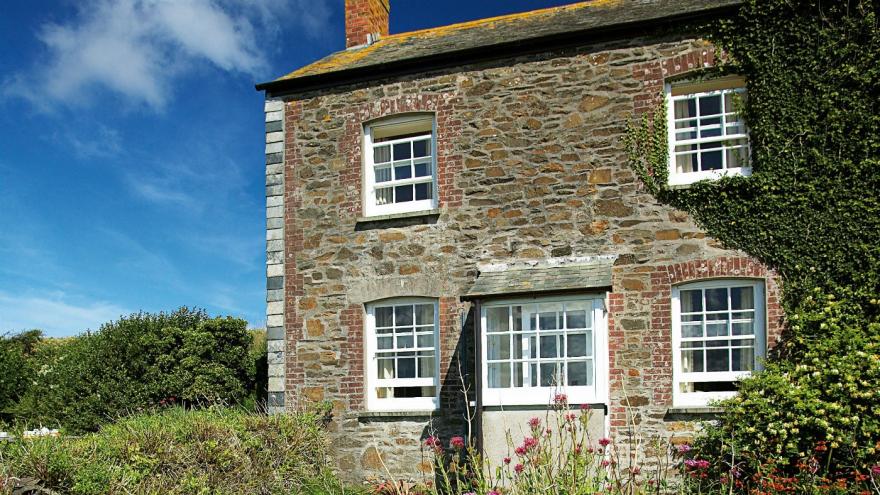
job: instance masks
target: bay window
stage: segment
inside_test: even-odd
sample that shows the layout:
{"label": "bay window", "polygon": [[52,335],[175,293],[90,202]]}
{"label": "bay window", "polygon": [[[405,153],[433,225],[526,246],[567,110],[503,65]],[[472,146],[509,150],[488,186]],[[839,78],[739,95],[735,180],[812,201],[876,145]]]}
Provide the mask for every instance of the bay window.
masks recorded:
{"label": "bay window", "polygon": [[565,393],[570,403],[592,403],[605,402],[607,372],[606,328],[603,299],[595,297],[578,297],[561,299],[544,298],[484,304],[481,309],[483,380],[483,404],[488,405],[545,405],[550,403],[556,393]]}

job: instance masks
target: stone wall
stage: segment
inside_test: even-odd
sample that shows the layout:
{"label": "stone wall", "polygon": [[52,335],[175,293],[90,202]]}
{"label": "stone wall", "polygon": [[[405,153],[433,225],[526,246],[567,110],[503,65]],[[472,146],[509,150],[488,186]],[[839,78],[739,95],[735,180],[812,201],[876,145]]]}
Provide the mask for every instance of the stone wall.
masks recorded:
{"label": "stone wall", "polygon": [[[285,102],[284,207],[284,302],[283,319],[286,335],[286,406],[292,408],[301,401],[331,400],[334,405],[333,435],[337,458],[345,477],[386,476],[383,462],[393,474],[417,476],[429,466],[421,462],[420,440],[436,429],[443,437],[466,432],[459,363],[470,383],[473,309],[459,298],[476,279],[476,264],[564,256],[618,255],[609,302],[612,434],[631,420],[650,434],[685,436],[694,428],[681,414],[671,412],[671,344],[668,300],[671,283],[714,276],[771,277],[763,267],[707,238],[686,214],[657,203],[628,168],[622,142],[628,120],[656,100],[663,77],[712,64],[712,49],[699,40],[665,36],[598,42],[593,45],[329,91],[290,97]],[[364,412],[363,303],[400,294],[439,298],[441,311],[442,410],[432,416],[375,414]],[[437,125],[439,193],[439,211],[422,217],[367,222],[362,216],[362,132],[364,121],[411,111],[435,112]],[[774,283],[767,283],[771,318],[779,317]],[[687,278],[676,275],[687,268]]]}

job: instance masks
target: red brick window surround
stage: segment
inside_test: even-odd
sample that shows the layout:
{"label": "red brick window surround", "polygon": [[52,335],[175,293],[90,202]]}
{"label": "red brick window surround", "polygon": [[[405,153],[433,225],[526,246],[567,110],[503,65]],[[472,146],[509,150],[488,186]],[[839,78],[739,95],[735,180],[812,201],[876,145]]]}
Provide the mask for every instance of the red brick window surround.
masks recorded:
{"label": "red brick window surround", "polygon": [[339,144],[340,153],[346,160],[345,170],[339,174],[343,184],[349,184],[346,200],[343,205],[343,210],[357,217],[365,217],[364,179],[366,154],[373,150],[366,150],[364,137],[365,125],[402,115],[423,113],[434,114],[435,122],[435,175],[437,208],[455,207],[461,205],[463,194],[461,189],[455,185],[455,177],[462,167],[463,159],[456,151],[456,142],[461,134],[462,123],[454,116],[454,106],[458,98],[451,94],[423,94],[381,99],[344,109],[345,117],[345,132]]}

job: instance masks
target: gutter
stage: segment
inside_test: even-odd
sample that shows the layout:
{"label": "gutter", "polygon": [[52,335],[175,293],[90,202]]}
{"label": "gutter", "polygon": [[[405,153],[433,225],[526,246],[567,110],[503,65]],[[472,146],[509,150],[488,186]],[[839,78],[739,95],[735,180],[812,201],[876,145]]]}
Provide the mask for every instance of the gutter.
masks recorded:
{"label": "gutter", "polygon": [[[736,3],[715,8],[665,16],[656,18],[583,29],[533,38],[440,53],[424,56],[289,79],[281,79],[254,85],[257,91],[266,91],[267,98],[377,80],[493,60],[519,55],[539,53],[552,49],[581,46],[587,41],[594,42],[617,37],[636,28],[643,29],[657,27],[669,23],[687,21],[733,13],[740,5]],[[589,35],[595,39],[584,40]]]}

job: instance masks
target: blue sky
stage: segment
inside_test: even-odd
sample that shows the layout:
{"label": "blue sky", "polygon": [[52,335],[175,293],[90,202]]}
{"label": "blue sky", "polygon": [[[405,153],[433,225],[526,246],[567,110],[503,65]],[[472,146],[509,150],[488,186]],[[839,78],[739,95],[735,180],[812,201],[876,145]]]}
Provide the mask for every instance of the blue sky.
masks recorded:
{"label": "blue sky", "polygon": [[[48,0],[39,2],[5,2],[0,17],[0,333],[39,327],[52,336],[73,335],[132,312],[171,310],[183,305],[205,308],[212,314],[242,317],[255,327],[264,326],[264,188],[262,96],[252,87],[340,49],[344,46],[343,0]],[[572,3],[565,0],[392,0],[391,31],[400,32],[501,14]]]}

